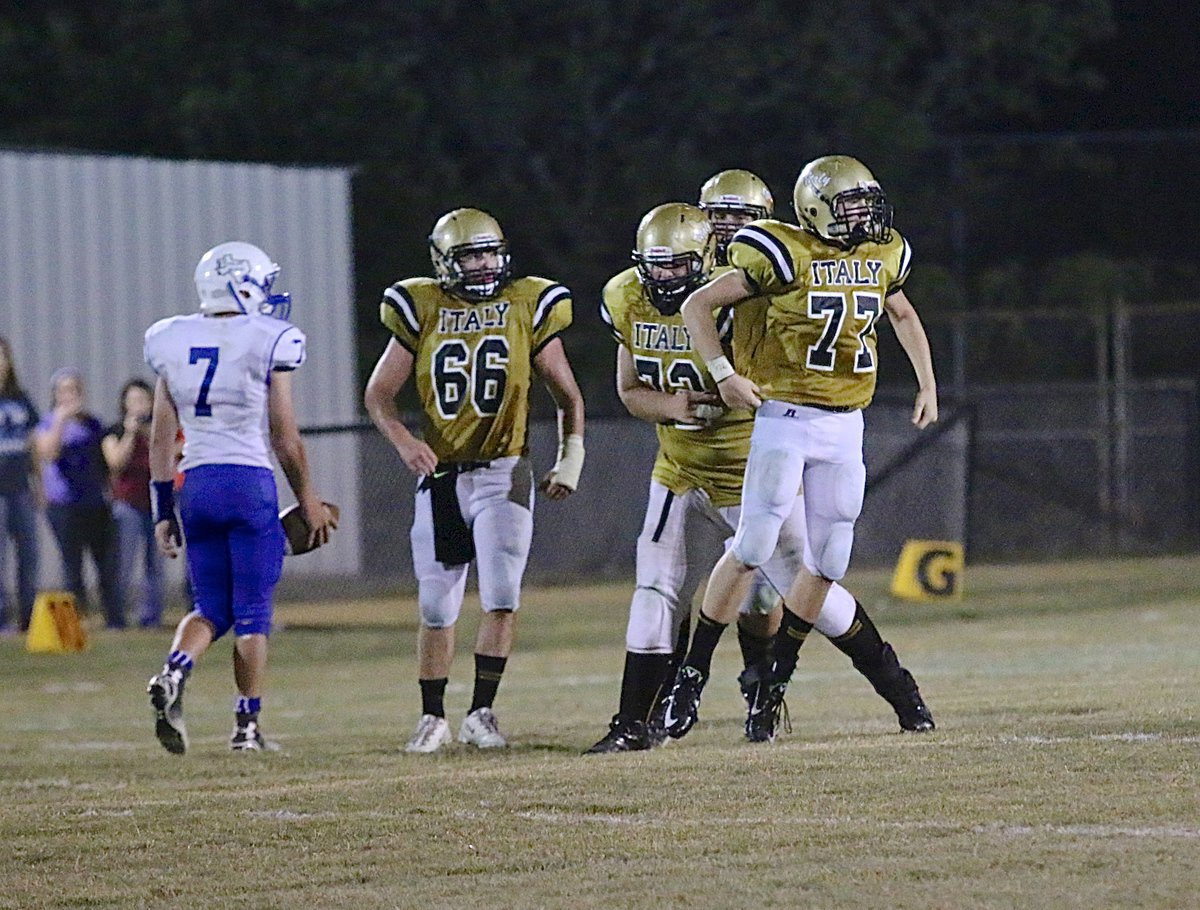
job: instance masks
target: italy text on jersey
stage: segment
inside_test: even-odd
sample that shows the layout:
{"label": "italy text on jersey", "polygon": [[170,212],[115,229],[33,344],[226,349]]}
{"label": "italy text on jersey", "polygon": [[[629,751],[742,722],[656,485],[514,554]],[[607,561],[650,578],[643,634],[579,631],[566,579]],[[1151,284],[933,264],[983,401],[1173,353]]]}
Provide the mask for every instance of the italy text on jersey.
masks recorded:
{"label": "italy text on jersey", "polygon": [[571,294],[566,287],[543,278],[526,277],[512,280],[494,297],[484,301],[467,300],[450,293],[435,280],[425,278],[407,279],[386,289],[381,306],[381,321],[414,357],[414,373],[426,423],[424,437],[441,461],[477,461],[524,453],[528,418],[528,394],[532,378],[532,361],[536,354],[572,322]]}

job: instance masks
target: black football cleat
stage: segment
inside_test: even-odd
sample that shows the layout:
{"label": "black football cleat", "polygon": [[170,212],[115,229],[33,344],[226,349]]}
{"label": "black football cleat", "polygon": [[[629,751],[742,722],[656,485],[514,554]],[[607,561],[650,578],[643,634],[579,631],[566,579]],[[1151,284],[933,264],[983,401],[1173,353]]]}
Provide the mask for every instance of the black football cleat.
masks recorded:
{"label": "black football cleat", "polygon": [[897,716],[901,729],[906,732],[927,732],[935,729],[935,723],[931,713],[922,698],[915,680],[910,672],[900,664],[891,644],[883,643],[877,670],[867,675],[876,691],[891,705]]}
{"label": "black football cleat", "polygon": [[169,753],[182,755],[186,753],[188,746],[188,738],[183,716],[182,698],[185,680],[180,670],[169,670],[164,667],[163,671],[150,679],[147,688],[147,693],[155,713],[155,733],[160,743]]}
{"label": "black football cleat", "polygon": [[646,722],[646,733],[650,748],[657,748],[665,744],[669,739],[665,729],[665,723],[664,718],[669,697],[669,693],[659,699]]}
{"label": "black football cleat", "polygon": [[611,719],[608,733],[600,740],[588,749],[584,754],[603,754],[649,750],[653,745],[648,734],[647,723],[618,714]]}
{"label": "black football cleat", "polygon": [[787,683],[771,680],[769,671],[759,665],[745,669],[738,679],[743,696],[747,704],[747,715],[744,728],[746,739],[751,743],[773,742],[781,726],[789,733],[791,729],[786,703],[784,699]]}
{"label": "black football cleat", "polygon": [[684,664],[679,670],[667,700],[663,716],[663,727],[668,736],[674,739],[679,739],[686,735],[698,720],[698,711],[703,689],[708,677],[698,669]]}
{"label": "black football cleat", "polygon": [[926,732],[933,731],[936,725],[931,713],[915,685],[911,691],[889,699],[897,715],[901,729],[906,732]]}

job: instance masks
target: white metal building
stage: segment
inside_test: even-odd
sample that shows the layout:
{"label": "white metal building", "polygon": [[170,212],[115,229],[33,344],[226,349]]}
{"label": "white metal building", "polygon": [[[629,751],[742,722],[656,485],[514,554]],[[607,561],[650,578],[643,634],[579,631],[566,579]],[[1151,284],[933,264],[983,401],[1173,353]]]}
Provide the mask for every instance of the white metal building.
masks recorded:
{"label": "white metal building", "polygon": [[[357,418],[353,315],[350,171],[338,168],[305,168],[0,150],[0,332],[11,340],[18,376],[41,411],[49,407],[49,376],[61,366],[76,367],[86,379],[90,409],[106,422],[117,418],[117,390],[131,376],[153,379],[142,359],[142,333],[156,319],[197,308],[192,273],[202,252],[220,242],[239,238],[260,245],[283,267],[278,287],[293,294],[292,319],[308,334],[309,361],[295,377],[300,425],[344,423]],[[357,442],[349,435],[311,440],[310,456],[321,494],[343,506],[343,529],[330,547],[287,564],[286,572],[356,572],[360,562],[357,535],[358,476],[344,466],[357,463]],[[43,548],[43,587],[56,584],[59,560],[51,544]],[[284,482],[280,500],[289,501]]]}

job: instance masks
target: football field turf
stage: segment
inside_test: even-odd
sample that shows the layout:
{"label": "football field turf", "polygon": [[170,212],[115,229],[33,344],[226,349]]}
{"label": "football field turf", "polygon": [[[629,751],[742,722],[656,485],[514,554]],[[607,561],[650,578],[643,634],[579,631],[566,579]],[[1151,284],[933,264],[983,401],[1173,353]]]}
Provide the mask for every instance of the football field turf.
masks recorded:
{"label": "football field turf", "polygon": [[[694,732],[656,752],[584,757],[580,753],[603,733],[616,704],[629,590],[627,584],[530,590],[526,594],[516,648],[495,707],[513,748],[487,754],[457,744],[432,757],[400,752],[417,719],[413,598],[346,603],[280,605],[263,725],[284,751],[258,755],[227,752],[233,690],[228,641],[216,644],[189,682],[185,705],[193,748],[181,759],[158,747],[144,688],[169,644],[169,632],[96,633],[83,655],[28,655],[16,639],[0,643],[0,908],[127,907],[477,908],[1197,907],[1200,884],[1200,557],[1007,567],[968,567],[966,600],[953,606],[890,603],[885,574],[857,572],[847,579],[916,676],[939,725],[932,735],[900,735],[892,713],[833,647],[815,635],[805,646],[788,700],[793,730],[770,747],[742,742],[736,635],[723,640]],[[455,733],[469,701],[477,600],[465,607],[447,707]]]}

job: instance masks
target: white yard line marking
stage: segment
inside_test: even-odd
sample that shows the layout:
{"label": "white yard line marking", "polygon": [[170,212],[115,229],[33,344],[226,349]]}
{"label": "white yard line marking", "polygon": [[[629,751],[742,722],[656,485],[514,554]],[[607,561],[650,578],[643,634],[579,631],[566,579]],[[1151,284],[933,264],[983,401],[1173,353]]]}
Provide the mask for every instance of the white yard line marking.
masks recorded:
{"label": "white yard line marking", "polygon": [[1200,736],[1174,736],[1169,734],[1133,731],[1100,734],[1045,736],[1041,735],[1005,736],[1000,738],[1000,742],[1042,745],[1053,745],[1086,741],[1103,742],[1154,743],[1158,742],[1188,744],[1200,743]]}
{"label": "white yard line marking", "polygon": [[[905,830],[931,830],[1011,837],[1049,835],[1077,838],[1135,838],[1200,839],[1200,828],[1177,825],[1154,825],[1138,826],[1099,824],[1053,825],[1044,824],[1018,825],[998,822],[972,825],[941,820],[875,822],[871,819],[848,817],[821,817],[780,815],[768,817],[706,817],[696,823],[727,827],[766,826],[815,826],[834,827],[847,825],[856,826],[877,824],[881,827]],[[537,811],[515,811],[517,817],[533,821],[573,825],[588,823],[618,826],[653,827],[670,827],[679,825],[679,819],[644,813],[628,814]],[[455,814],[473,818],[484,816],[485,812],[466,812]]]}

